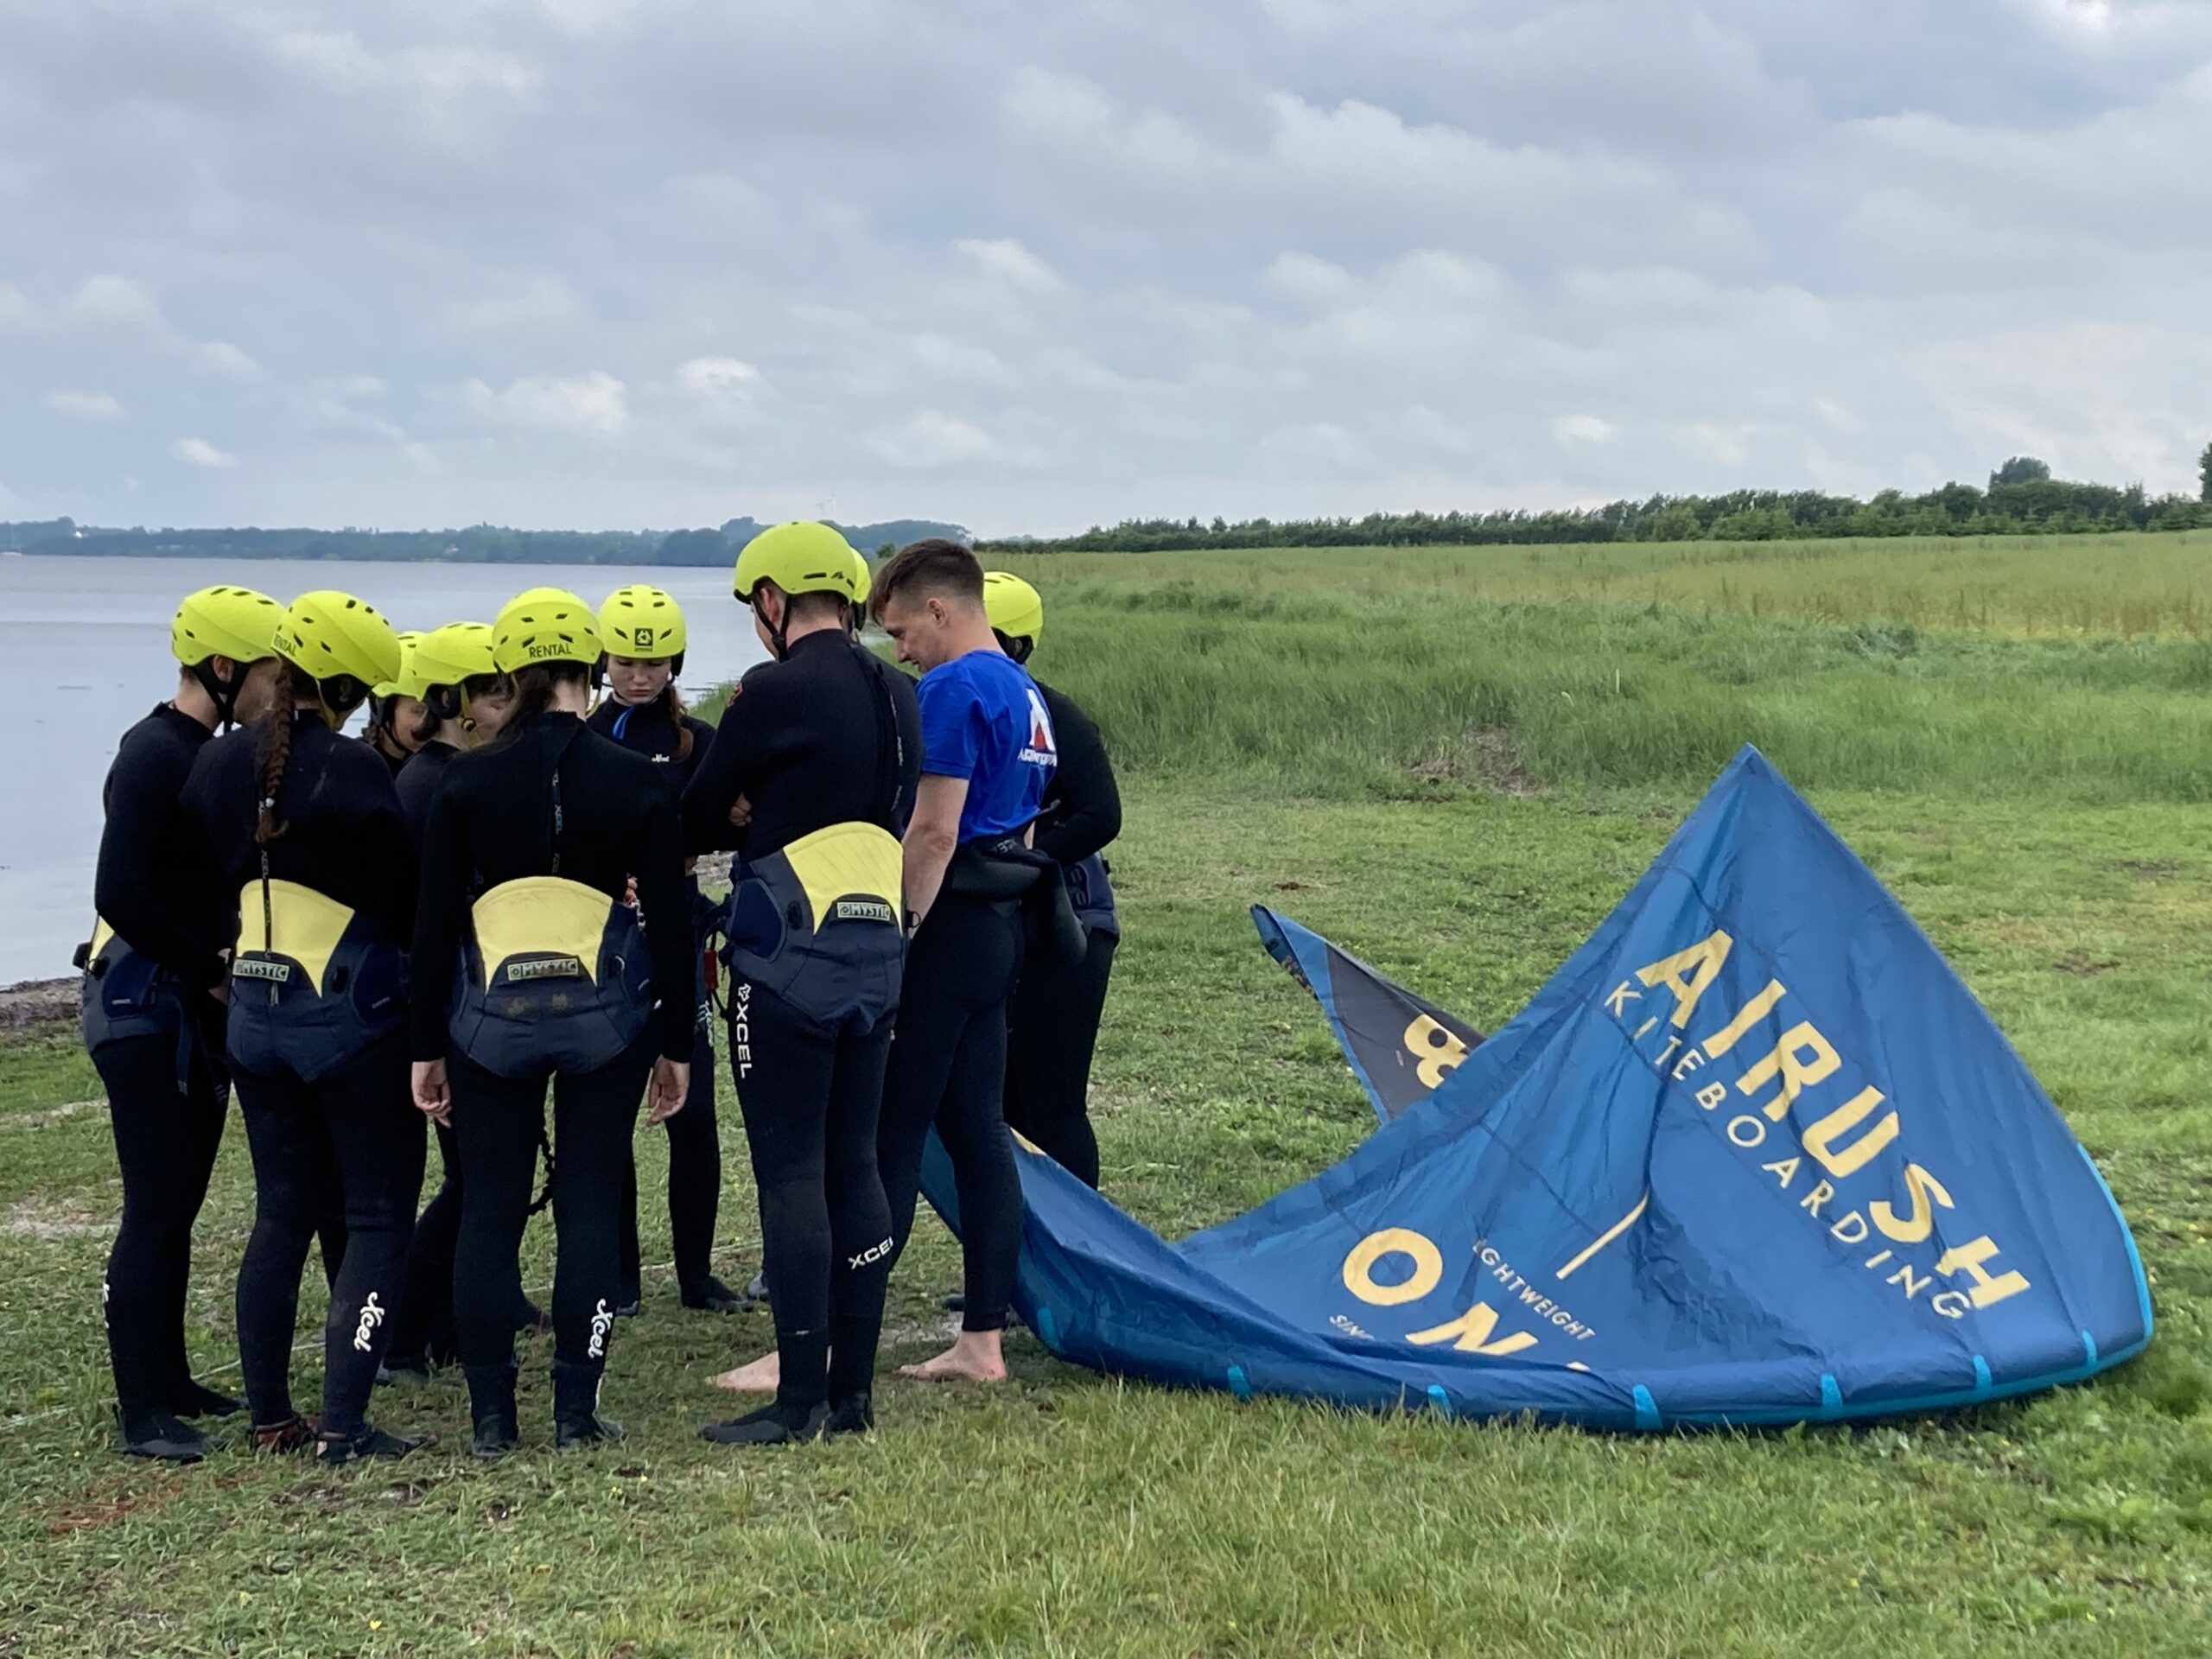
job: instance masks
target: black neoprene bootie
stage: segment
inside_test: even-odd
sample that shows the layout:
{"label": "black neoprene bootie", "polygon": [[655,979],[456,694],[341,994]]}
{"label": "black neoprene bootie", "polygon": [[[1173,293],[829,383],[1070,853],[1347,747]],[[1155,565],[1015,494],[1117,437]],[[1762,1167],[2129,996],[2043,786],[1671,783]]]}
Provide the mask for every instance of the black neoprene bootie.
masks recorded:
{"label": "black neoprene bootie", "polygon": [[393,1434],[365,1423],[351,1435],[325,1436],[318,1440],[315,1455],[318,1462],[328,1466],[340,1466],[367,1459],[396,1460],[433,1442],[430,1436],[407,1437]]}
{"label": "black neoprene bootie", "polygon": [[746,1304],[741,1297],[716,1277],[709,1274],[698,1281],[680,1287],[680,1301],[688,1309],[728,1313],[740,1311]]}
{"label": "black neoprene bootie", "polygon": [[601,1372],[598,1367],[574,1364],[556,1359],[551,1367],[554,1392],[554,1412],[556,1450],[569,1450],[618,1441],[623,1437],[620,1425],[597,1415],[597,1404]]}
{"label": "black neoprene bootie", "polygon": [[830,1413],[826,1402],[815,1402],[811,1407],[778,1401],[738,1418],[709,1424],[700,1429],[701,1438],[714,1443],[730,1445],[779,1445],[810,1441],[822,1437]]}
{"label": "black neoprene bootie", "polygon": [[133,1409],[118,1414],[122,1449],[129,1455],[180,1463],[199,1462],[215,1446],[214,1442],[168,1411]]}
{"label": "black neoprene bootie", "polygon": [[188,1377],[174,1393],[170,1404],[171,1412],[179,1418],[228,1417],[245,1410],[244,1402],[234,1397],[207,1387]]}
{"label": "black neoprene bootie", "polygon": [[471,1452],[479,1459],[490,1459],[502,1456],[521,1445],[516,1396],[517,1367],[512,1363],[466,1368],[473,1427]]}
{"label": "black neoprene bootie", "polygon": [[708,1425],[701,1429],[702,1438],[719,1444],[783,1444],[818,1439],[829,1414],[826,1402],[829,1338],[826,1331],[779,1332],[780,1379],[775,1399],[768,1405],[738,1418]]}
{"label": "black neoprene bootie", "polygon": [[871,1393],[862,1390],[839,1397],[831,1406],[821,1431],[826,1439],[845,1434],[870,1433],[874,1427]]}

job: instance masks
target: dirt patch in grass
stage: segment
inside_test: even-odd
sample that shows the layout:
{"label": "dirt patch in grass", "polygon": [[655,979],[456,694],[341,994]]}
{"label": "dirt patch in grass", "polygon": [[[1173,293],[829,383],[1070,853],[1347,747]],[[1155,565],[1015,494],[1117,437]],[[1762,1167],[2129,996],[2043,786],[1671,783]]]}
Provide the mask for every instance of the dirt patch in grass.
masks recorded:
{"label": "dirt patch in grass", "polygon": [[1475,728],[1465,734],[1462,741],[1438,751],[1408,768],[1408,776],[1416,782],[1435,787],[1454,785],[1516,798],[1528,798],[1539,792],[1536,783],[1522,767],[1508,733],[1498,728]]}
{"label": "dirt patch in grass", "polygon": [[46,1241],[113,1232],[116,1224],[114,1217],[88,1206],[82,1199],[67,1195],[28,1198],[0,1213],[0,1235]]}
{"label": "dirt patch in grass", "polygon": [[2077,976],[2088,977],[2102,974],[2122,965],[2117,959],[2094,957],[2084,951],[2075,950],[2057,960],[2053,965],[2060,971]]}
{"label": "dirt patch in grass", "polygon": [[70,1102],[48,1109],[0,1116],[0,1132],[42,1129],[67,1118],[97,1109],[105,1109],[108,1103],[104,1097]]}

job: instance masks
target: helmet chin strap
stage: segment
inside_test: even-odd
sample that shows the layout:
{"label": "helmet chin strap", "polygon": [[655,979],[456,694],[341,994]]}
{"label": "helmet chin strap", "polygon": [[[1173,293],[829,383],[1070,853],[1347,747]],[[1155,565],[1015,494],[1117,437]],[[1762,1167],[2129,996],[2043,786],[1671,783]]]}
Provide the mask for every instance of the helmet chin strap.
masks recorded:
{"label": "helmet chin strap", "polygon": [[786,658],[788,649],[785,631],[789,618],[790,597],[785,595],[785,616],[783,623],[770,623],[761,605],[760,588],[756,587],[748,602],[756,617],[768,634],[772,654],[779,662]]}
{"label": "helmet chin strap", "polygon": [[226,683],[215,674],[212,667],[212,658],[191,665],[190,671],[215,705],[220,726],[226,732],[236,727],[235,703],[249,668],[240,668],[235,683]]}

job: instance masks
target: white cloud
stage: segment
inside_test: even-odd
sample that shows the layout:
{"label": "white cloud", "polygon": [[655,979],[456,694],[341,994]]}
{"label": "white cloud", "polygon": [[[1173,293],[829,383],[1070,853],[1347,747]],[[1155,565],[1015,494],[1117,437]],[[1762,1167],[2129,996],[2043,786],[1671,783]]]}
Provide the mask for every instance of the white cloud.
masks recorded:
{"label": "white cloud", "polygon": [[965,420],[935,410],[924,410],[897,427],[880,431],[869,438],[869,448],[892,466],[909,469],[931,469],[988,456],[998,448],[988,434]]}
{"label": "white cloud", "polygon": [[145,285],[132,279],[110,273],[87,276],[68,298],[64,310],[72,321],[88,325],[168,333],[168,325],[157,300]]}
{"label": "white cloud", "polygon": [[747,398],[760,385],[762,378],[757,365],[728,356],[703,356],[685,360],[677,370],[677,383],[687,391],[701,397],[715,401]]}
{"label": "white cloud", "polygon": [[954,244],[960,252],[969,257],[985,273],[1021,290],[1034,294],[1052,294],[1065,286],[1052,269],[1015,239],[1001,238],[988,240],[962,239]]}
{"label": "white cloud", "polygon": [[211,340],[196,346],[194,354],[199,365],[208,372],[239,380],[253,380],[262,378],[263,371],[259,364],[247,353],[226,340]]}
{"label": "white cloud", "polygon": [[518,426],[601,435],[618,433],[629,421],[626,386],[621,379],[600,370],[577,375],[524,377],[497,391],[481,379],[470,381],[465,390],[469,406],[485,420]]}
{"label": "white cloud", "polygon": [[124,417],[125,410],[113,396],[103,391],[88,392],[58,389],[48,394],[45,399],[47,406],[57,413],[75,420],[99,423],[117,421]]}
{"label": "white cloud", "polygon": [[[207,475],[171,464],[130,496],[155,410],[251,459],[257,515],[291,522],[702,523],[804,510],[836,493],[842,517],[943,514],[987,530],[1052,530],[1128,514],[1358,513],[1376,507],[1478,507],[1831,480],[1925,487],[2031,448],[2062,472],[2193,491],[2212,368],[2212,173],[2172,159],[2212,151],[2212,10],[2169,0],[1777,7],[1762,0],[1583,0],[1553,7],[1421,0],[1042,9],[1014,32],[989,4],[690,7],[677,29],[626,0],[375,8],[289,0],[272,10],[178,0],[105,28],[73,6],[16,7],[0,58],[0,200],[13,254],[0,275],[0,445],[16,486],[88,522],[192,521]],[[41,399],[54,386],[111,395],[137,423],[71,420]],[[917,113],[916,86],[967,87]]]}
{"label": "white cloud", "polygon": [[220,449],[205,439],[194,436],[177,439],[170,447],[170,453],[177,459],[197,467],[219,470],[235,468],[238,463],[236,456]]}

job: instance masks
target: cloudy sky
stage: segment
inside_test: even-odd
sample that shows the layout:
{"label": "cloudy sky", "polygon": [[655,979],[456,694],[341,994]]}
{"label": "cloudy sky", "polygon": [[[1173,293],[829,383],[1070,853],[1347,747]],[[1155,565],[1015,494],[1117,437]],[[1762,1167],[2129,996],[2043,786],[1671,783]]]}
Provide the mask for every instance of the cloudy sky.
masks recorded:
{"label": "cloudy sky", "polygon": [[95,523],[666,526],[801,514],[945,517],[989,532],[1064,530],[1133,514],[1274,515],[1547,505],[1745,485],[1923,488],[2028,450],[2066,474],[2190,490],[2212,417],[2212,12],[2203,0],[1097,0],[1078,6],[906,0],[381,0],[377,6],[0,0],[0,518],[66,513]]}

